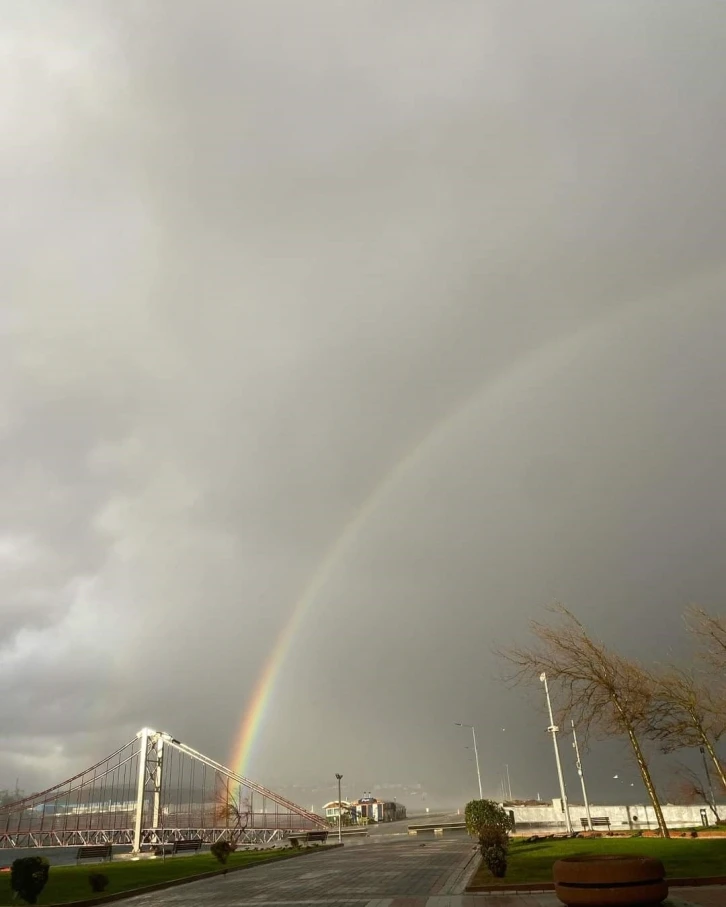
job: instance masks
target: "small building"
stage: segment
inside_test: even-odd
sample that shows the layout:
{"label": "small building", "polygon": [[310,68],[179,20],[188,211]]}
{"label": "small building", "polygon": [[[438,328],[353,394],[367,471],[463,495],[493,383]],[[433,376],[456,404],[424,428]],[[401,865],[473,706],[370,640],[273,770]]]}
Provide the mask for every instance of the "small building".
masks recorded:
{"label": "small building", "polygon": [[406,809],[404,805],[394,801],[382,801],[370,796],[364,796],[351,804],[351,815],[355,824],[366,824],[370,822],[390,822],[406,819]]}
{"label": "small building", "polygon": [[341,815],[341,820],[347,823],[351,821],[351,803],[345,800],[333,801],[325,804],[323,808],[325,816],[328,821],[337,823],[339,814]]}

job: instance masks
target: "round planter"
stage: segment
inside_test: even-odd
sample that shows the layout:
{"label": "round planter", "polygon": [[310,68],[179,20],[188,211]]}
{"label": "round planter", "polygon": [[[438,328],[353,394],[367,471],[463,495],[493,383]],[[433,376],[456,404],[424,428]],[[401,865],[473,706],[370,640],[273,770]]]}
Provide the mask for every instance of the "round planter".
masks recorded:
{"label": "round planter", "polygon": [[668,886],[663,865],[659,860],[646,857],[607,855],[584,855],[564,858],[554,863],[553,874],[556,895],[567,907],[628,907],[632,905],[653,905],[661,903],[668,895]]}

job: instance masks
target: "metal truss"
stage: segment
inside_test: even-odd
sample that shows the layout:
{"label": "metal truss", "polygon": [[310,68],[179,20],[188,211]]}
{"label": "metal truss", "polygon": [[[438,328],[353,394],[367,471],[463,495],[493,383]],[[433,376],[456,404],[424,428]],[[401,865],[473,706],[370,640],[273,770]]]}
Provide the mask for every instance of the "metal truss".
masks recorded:
{"label": "metal truss", "polygon": [[[122,846],[129,846],[133,845],[134,830],[131,828],[122,830],[117,829],[81,831],[24,832],[11,834],[0,834],[0,849],[14,849],[64,847],[107,844]],[[225,828],[195,828],[182,828],[142,829],[141,848],[187,840],[201,840],[208,845],[230,837],[230,830]],[[284,841],[288,834],[278,829],[247,829],[236,842],[238,847],[263,845]]]}
{"label": "metal truss", "polygon": [[[152,846],[187,840],[201,840],[207,844],[212,844],[218,841],[230,839],[232,834],[229,828],[168,828],[145,830],[142,834],[141,846]],[[236,841],[237,846],[268,844],[283,841],[289,834],[278,829],[246,829]]]}
{"label": "metal truss", "polygon": [[[295,832],[329,828],[324,819],[176,740],[171,735],[144,728],[128,743],[102,761],[58,785],[0,808],[0,849],[101,844],[131,845],[135,853],[148,846],[199,837],[207,844],[224,838],[248,846],[273,843]],[[229,810],[220,808],[220,804],[236,803],[231,820]]]}
{"label": "metal truss", "polygon": [[7,834],[0,834],[0,849],[33,848],[45,848],[59,846],[78,846],[103,844],[130,845],[133,841],[133,829],[116,830],[99,830],[77,831],[20,832]]}

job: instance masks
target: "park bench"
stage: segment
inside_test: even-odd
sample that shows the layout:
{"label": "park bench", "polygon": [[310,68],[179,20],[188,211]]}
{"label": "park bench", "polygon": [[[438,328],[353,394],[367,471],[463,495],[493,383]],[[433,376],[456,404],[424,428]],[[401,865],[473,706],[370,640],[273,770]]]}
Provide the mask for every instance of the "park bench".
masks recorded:
{"label": "park bench", "polygon": [[155,856],[160,856],[173,855],[180,852],[197,852],[201,847],[204,842],[200,839],[185,840],[177,841],[161,844],[152,845],[152,851]]}
{"label": "park bench", "polygon": [[[593,830],[598,827],[606,827],[609,831],[611,826],[609,817],[592,817],[590,821]],[[588,822],[587,818],[581,818],[581,822],[583,830],[588,830]]]}
{"label": "park bench", "polygon": [[190,852],[196,852],[201,849],[203,842],[201,839],[194,839],[190,840],[182,840],[174,842],[171,851],[172,855],[176,855],[177,853]]}
{"label": "park bench", "polygon": [[306,838],[307,842],[320,841],[324,843],[327,839],[329,832],[326,830],[319,831],[311,831],[306,834]]}
{"label": "park bench", "polygon": [[289,837],[291,845],[295,847],[302,843],[321,842],[326,843],[329,832],[325,830],[319,831],[312,831]]}
{"label": "park bench", "polygon": [[106,860],[112,860],[113,853],[111,844],[106,844],[102,845],[88,845],[79,847],[77,853],[77,863],[83,859],[91,859],[104,861]]}

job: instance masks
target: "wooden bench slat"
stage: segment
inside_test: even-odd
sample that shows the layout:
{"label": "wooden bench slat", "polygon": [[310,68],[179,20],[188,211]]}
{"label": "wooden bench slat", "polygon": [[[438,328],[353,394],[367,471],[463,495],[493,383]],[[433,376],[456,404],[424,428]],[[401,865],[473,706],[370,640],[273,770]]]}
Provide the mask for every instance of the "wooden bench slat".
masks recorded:
{"label": "wooden bench slat", "polygon": [[196,840],[176,841],[173,845],[172,854],[187,851],[199,851],[203,843],[201,839]]}
{"label": "wooden bench slat", "polygon": [[296,846],[300,841],[307,843],[314,841],[319,841],[326,842],[330,832],[323,830],[321,831],[314,831],[306,832],[290,836],[289,840],[292,846]]}
{"label": "wooden bench slat", "polygon": [[84,845],[78,848],[77,855],[77,862],[83,859],[87,859],[101,858],[111,860],[113,855],[113,845],[109,844],[107,845]]}
{"label": "wooden bench slat", "polygon": [[[592,817],[590,821],[592,827],[610,827],[611,823],[609,817]],[[581,817],[582,828],[587,829],[588,827],[588,822],[587,818]]]}

